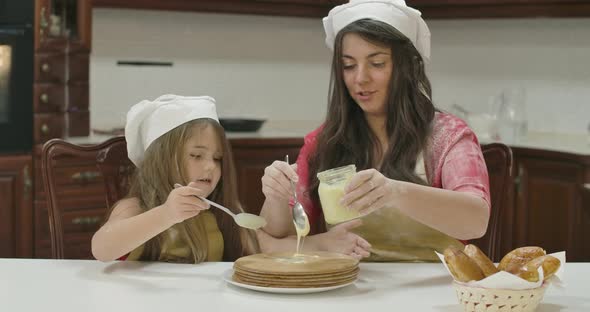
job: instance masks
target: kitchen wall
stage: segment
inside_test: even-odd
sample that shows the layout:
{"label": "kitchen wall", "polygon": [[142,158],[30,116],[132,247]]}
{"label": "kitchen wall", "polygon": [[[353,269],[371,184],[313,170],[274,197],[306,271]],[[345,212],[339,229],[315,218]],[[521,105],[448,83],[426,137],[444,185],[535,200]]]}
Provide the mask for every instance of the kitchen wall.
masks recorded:
{"label": "kitchen wall", "polygon": [[[104,129],[123,125],[126,111],[135,103],[143,99],[152,99],[164,93],[199,95],[207,94],[216,97],[220,116],[244,116],[268,118],[276,125],[288,125],[297,122],[313,128],[324,119],[329,78],[330,52],[325,46],[320,19],[130,10],[94,9],[91,66],[91,127]],[[503,19],[499,20],[482,20],[428,21],[432,34],[432,62],[427,69],[432,82],[435,104],[445,110],[454,102],[476,112],[487,111],[489,97],[500,92],[502,88],[517,85],[525,88],[530,131],[583,134],[590,120],[590,19]],[[117,61],[149,61],[172,62],[173,67],[147,67],[117,66]]]}

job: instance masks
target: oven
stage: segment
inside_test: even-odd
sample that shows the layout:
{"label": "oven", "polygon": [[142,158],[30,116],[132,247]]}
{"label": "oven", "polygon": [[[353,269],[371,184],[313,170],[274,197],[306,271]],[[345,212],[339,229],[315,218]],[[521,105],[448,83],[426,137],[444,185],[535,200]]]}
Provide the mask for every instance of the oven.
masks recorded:
{"label": "oven", "polygon": [[34,0],[20,0],[16,1],[6,0],[0,0],[0,153],[31,152],[33,139],[33,56],[34,43],[33,28]]}

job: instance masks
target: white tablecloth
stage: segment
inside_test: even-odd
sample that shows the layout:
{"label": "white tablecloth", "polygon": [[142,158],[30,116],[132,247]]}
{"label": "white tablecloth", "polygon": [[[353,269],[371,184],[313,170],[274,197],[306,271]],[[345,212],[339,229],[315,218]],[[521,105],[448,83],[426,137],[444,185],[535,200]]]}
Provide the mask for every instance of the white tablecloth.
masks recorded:
{"label": "white tablecloth", "polygon": [[[426,264],[362,263],[359,280],[348,287],[321,293],[292,295],[256,292],[227,284],[222,277],[223,273],[231,269],[232,263],[206,263],[195,265],[156,263],[124,262],[103,263],[96,261],[71,260],[11,259],[0,259],[0,311],[56,311],[65,312],[96,311],[179,311],[275,311],[279,312],[336,311],[372,312],[377,311],[438,311],[461,312],[450,278],[442,264]],[[567,263],[565,269],[565,288],[550,286],[537,312],[590,311],[590,263]]]}

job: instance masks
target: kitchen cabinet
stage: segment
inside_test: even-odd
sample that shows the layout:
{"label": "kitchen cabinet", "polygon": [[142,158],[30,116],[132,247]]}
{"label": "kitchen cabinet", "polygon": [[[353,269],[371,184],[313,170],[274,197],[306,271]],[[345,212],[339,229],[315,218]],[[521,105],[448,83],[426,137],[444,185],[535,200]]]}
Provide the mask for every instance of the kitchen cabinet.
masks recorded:
{"label": "kitchen cabinet", "polygon": [[448,19],[471,18],[511,18],[534,17],[575,17],[590,16],[590,3],[585,0],[406,0],[407,4],[421,11],[424,17],[428,19]]}
{"label": "kitchen cabinet", "polygon": [[204,1],[182,0],[92,0],[93,7],[127,8],[138,9],[189,11],[220,13],[249,14],[264,15],[287,16],[312,17],[321,17],[326,15],[333,6],[338,3],[342,3],[347,1],[327,0],[249,0],[245,1],[241,0],[208,0]]}
{"label": "kitchen cabinet", "polygon": [[[421,11],[426,19],[490,18],[554,17],[585,17],[590,16],[590,3],[585,0],[406,0],[407,4]],[[266,15],[312,17],[319,18],[326,16],[330,9],[337,5],[348,2],[344,0],[245,0],[207,0],[203,1],[181,0],[92,0],[93,7],[127,8],[140,9],[191,11],[222,13],[253,14]]]}
{"label": "kitchen cabinet", "polygon": [[34,69],[34,92],[33,96],[34,120],[34,142],[39,145],[52,138],[66,136],[85,136],[89,134],[89,112],[88,108],[89,96],[89,55],[91,48],[91,0],[35,0]]}
{"label": "kitchen cabinet", "polygon": [[235,161],[239,197],[245,211],[256,214],[259,214],[265,198],[262,192],[262,188],[261,179],[264,174],[264,169],[276,160],[284,160],[286,155],[289,155],[289,159],[293,162],[296,160],[300,149],[303,145],[303,138],[281,139],[234,139],[230,140]]}
{"label": "kitchen cabinet", "polygon": [[25,257],[32,257],[32,227],[31,222],[33,217],[32,208],[33,184],[32,177],[32,161],[30,155],[5,155],[0,157],[0,258]]}
{"label": "kitchen cabinet", "polygon": [[[32,102],[33,110],[33,138],[35,145],[33,151],[32,176],[34,183],[32,204],[34,215],[29,222],[33,236],[31,240],[31,254],[36,257],[51,257],[46,200],[42,180],[40,155],[43,143],[50,139],[68,136],[88,136],[90,117],[89,106],[89,56],[91,49],[91,0],[35,0],[34,45],[34,73]],[[92,223],[87,220],[95,220],[96,212],[88,209],[104,208],[104,199],[93,195],[102,190],[88,181],[88,175],[76,176],[76,173],[90,172],[88,161],[81,164],[72,163],[70,167],[63,169],[65,180],[70,179],[70,190],[66,196],[72,203],[72,207],[80,216],[64,222],[79,223],[71,231],[65,233],[66,245],[65,255],[74,258],[89,258],[89,238],[96,229],[98,221]],[[94,191],[90,191],[91,187],[95,187]],[[66,231],[70,228],[65,224]]]}
{"label": "kitchen cabinet", "polygon": [[588,183],[590,183],[590,157],[585,157],[564,153],[521,148],[514,148],[516,178],[515,183],[513,235],[513,248],[528,245],[534,245],[541,246],[549,252],[567,250],[568,261],[590,261],[590,255],[588,247],[590,243],[590,206],[588,200]]}

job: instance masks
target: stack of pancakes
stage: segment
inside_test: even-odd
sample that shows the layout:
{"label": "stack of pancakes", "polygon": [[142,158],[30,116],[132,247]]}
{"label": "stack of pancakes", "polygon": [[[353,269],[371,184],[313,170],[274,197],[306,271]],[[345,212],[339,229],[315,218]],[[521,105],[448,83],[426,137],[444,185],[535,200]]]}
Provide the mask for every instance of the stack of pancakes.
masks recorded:
{"label": "stack of pancakes", "polygon": [[289,253],[257,254],[240,258],[234,264],[233,280],[240,283],[263,287],[284,288],[307,288],[330,287],[351,283],[356,280],[359,270],[357,259],[342,254],[323,252],[315,252],[302,255],[296,255]]}

